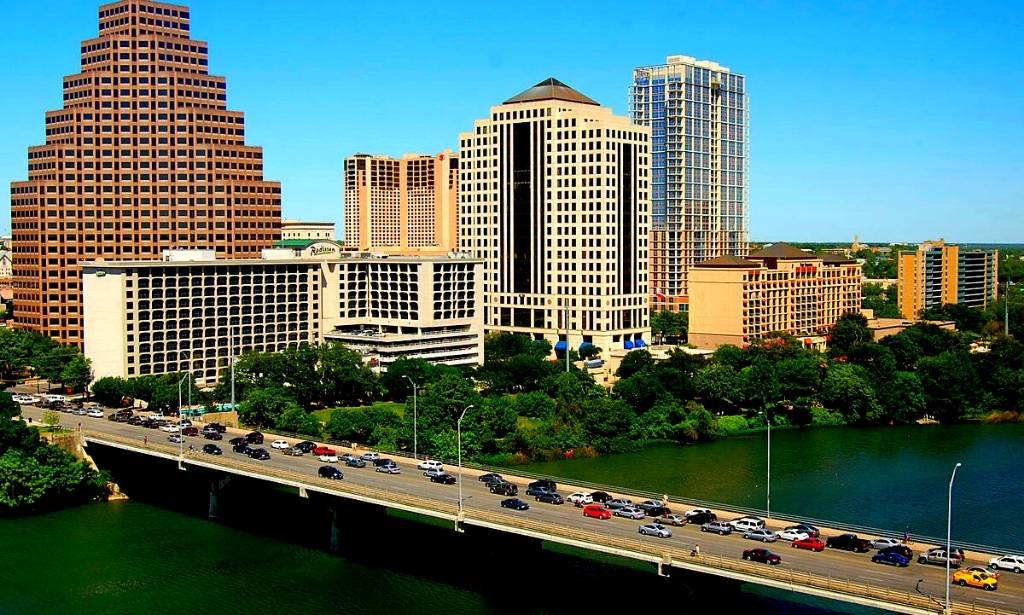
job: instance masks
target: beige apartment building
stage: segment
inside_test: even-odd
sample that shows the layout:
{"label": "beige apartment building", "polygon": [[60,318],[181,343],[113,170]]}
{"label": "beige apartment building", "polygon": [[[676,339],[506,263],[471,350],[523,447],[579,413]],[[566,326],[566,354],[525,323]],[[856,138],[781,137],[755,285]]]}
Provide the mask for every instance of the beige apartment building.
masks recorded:
{"label": "beige apartment building", "polygon": [[7,287],[11,284],[13,276],[12,243],[11,236],[2,236],[0,239],[0,287]]}
{"label": "beige apartment building", "polygon": [[283,220],[281,223],[281,240],[335,240],[335,222],[313,222],[293,220]]}
{"label": "beige apartment building", "polygon": [[459,158],[448,149],[436,155],[405,154],[401,159],[357,153],[345,160],[344,215],[344,244],[350,249],[397,255],[442,255],[458,248],[458,186]]}
{"label": "beige apartment building", "polygon": [[484,261],[484,317],[487,330],[521,333],[550,341],[558,353],[587,344],[597,345],[607,354],[611,349],[644,346],[649,335],[647,252],[649,216],[649,128],[638,126],[552,77],[490,109],[488,117],[476,121],[473,130],[460,135],[460,249]]}
{"label": "beige apartment building", "polygon": [[208,43],[190,39],[190,13],[188,7],[145,0],[124,0],[99,7],[99,36],[81,42],[81,71],[63,79],[63,108],[45,113],[45,144],[28,149],[28,180],[11,183],[11,211],[14,246],[15,309],[17,325],[49,336],[62,343],[82,345],[82,283],[79,261],[103,258],[120,261],[157,258],[164,249],[179,247],[206,248],[230,258],[254,257],[280,237],[280,184],[264,180],[261,148],[245,144],[244,113],[227,109],[226,78],[208,74]]}
{"label": "beige apartment building", "polygon": [[965,249],[957,245],[947,244],[941,239],[921,243],[915,252],[900,251],[897,258],[898,278],[898,303],[904,318],[918,318],[924,310],[939,307],[944,304],[964,304],[982,309],[998,298],[998,250]]}
{"label": "beige apartment building", "polygon": [[776,243],[746,257],[723,256],[696,264],[691,270],[691,297],[689,323],[689,342],[699,348],[715,348],[728,344],[742,347],[770,332],[784,332],[804,339],[805,344],[818,345],[816,338],[824,336],[843,314],[861,312],[861,266],[852,259],[835,255],[817,256],[784,243]]}
{"label": "beige apartment building", "polygon": [[96,378],[107,376],[130,377],[193,370],[200,384],[214,384],[232,357],[250,351],[272,352],[333,339],[361,352],[367,362],[384,370],[398,357],[419,357],[438,364],[475,365],[483,362],[483,326],[481,296],[482,261],[459,257],[405,258],[343,254],[336,242],[321,240],[297,250],[282,248],[264,250],[262,259],[216,259],[212,250],[167,251],[161,261],[95,261],[83,263],[85,326],[85,353],[92,361]]}

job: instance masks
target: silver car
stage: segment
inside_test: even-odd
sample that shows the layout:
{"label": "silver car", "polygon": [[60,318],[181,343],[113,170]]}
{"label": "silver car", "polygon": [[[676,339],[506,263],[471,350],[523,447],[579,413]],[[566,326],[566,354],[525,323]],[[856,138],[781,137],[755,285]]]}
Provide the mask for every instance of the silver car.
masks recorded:
{"label": "silver car", "polygon": [[384,464],[386,465],[376,466],[374,471],[390,474],[400,474],[401,472],[399,466],[396,464]]}
{"label": "silver car", "polygon": [[646,515],[642,510],[634,506],[624,506],[612,511],[614,515],[634,519],[643,519]]}
{"label": "silver car", "polygon": [[638,530],[641,535],[651,535],[663,538],[668,538],[672,536],[672,530],[658,523],[642,524]]}
{"label": "silver car", "polygon": [[765,542],[774,542],[778,539],[776,535],[773,531],[766,529],[753,529],[747,531],[743,534],[743,538]]}
{"label": "silver car", "polygon": [[897,546],[901,544],[901,542],[895,538],[883,537],[878,537],[870,542],[872,549],[882,549],[894,546]]}
{"label": "silver car", "polygon": [[674,514],[670,514],[662,516],[657,521],[662,524],[677,526],[682,526],[687,524],[686,519],[682,515]]}

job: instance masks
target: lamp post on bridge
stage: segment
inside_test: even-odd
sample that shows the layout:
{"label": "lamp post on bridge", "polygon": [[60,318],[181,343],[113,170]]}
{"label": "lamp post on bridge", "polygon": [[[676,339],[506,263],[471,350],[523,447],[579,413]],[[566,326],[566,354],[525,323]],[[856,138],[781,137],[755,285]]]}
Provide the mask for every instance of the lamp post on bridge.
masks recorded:
{"label": "lamp post on bridge", "polygon": [[410,382],[413,388],[414,406],[414,458],[418,460],[418,447],[417,424],[417,385],[410,376],[406,375],[404,377]]}
{"label": "lamp post on bridge", "polygon": [[962,464],[957,461],[953,469],[949,484],[947,518],[947,536],[945,557],[946,561],[946,582],[945,605],[944,613],[947,615],[951,614],[950,599],[950,587],[951,543],[951,525],[952,495],[953,485],[957,470]]}
{"label": "lamp post on bridge", "polygon": [[[179,457],[183,456],[183,444],[184,438],[181,425],[182,419],[182,396],[181,387],[187,378],[191,378],[193,373],[193,364],[194,352],[191,348],[189,351],[189,365],[188,372],[182,376],[178,383],[178,421]],[[189,406],[191,406],[191,390],[194,383],[190,381],[188,393]]]}
{"label": "lamp post on bridge", "polygon": [[464,409],[457,420],[457,436],[458,458],[458,476],[459,498],[459,516],[461,520],[463,512],[462,458],[461,439],[461,423],[469,409],[476,407],[471,404]]}
{"label": "lamp post on bridge", "polygon": [[771,422],[769,410],[764,411],[759,413],[765,415],[767,427],[767,479],[766,502],[766,508],[767,518],[771,520],[770,495],[770,487],[771,441],[770,435],[771,433]]}

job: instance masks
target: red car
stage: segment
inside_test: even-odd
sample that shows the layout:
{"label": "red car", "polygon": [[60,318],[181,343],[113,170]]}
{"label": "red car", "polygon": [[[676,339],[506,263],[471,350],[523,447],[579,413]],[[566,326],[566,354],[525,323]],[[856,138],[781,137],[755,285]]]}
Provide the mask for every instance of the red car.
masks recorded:
{"label": "red car", "polygon": [[321,445],[313,449],[313,454],[317,456],[322,455],[336,455],[336,450],[330,448],[326,446]]}
{"label": "red car", "polygon": [[188,427],[181,428],[181,434],[184,436],[191,436],[195,437],[199,435],[199,431],[197,427],[193,426]]}
{"label": "red car", "polygon": [[809,537],[800,540],[796,540],[791,543],[793,548],[797,548],[811,550],[818,552],[824,551],[826,544],[819,538],[813,537]]}
{"label": "red car", "polygon": [[781,556],[763,548],[756,548],[744,551],[742,556],[744,560],[751,561],[773,565],[777,565],[781,563]]}
{"label": "red car", "polygon": [[601,519],[610,519],[612,515],[608,509],[599,504],[591,504],[583,507],[583,516],[586,517]]}

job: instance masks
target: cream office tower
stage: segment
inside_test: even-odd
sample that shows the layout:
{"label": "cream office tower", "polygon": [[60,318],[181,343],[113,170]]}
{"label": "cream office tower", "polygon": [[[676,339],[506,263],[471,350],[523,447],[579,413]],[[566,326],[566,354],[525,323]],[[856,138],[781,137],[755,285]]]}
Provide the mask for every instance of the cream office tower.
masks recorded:
{"label": "cream office tower", "polygon": [[492,108],[488,118],[475,121],[474,130],[460,135],[460,249],[484,260],[484,316],[486,329],[521,333],[552,342],[557,353],[591,343],[605,350],[643,346],[649,331],[647,268],[649,185],[649,128],[637,126],[555,79],[548,79]]}

